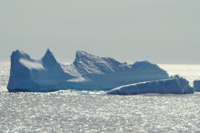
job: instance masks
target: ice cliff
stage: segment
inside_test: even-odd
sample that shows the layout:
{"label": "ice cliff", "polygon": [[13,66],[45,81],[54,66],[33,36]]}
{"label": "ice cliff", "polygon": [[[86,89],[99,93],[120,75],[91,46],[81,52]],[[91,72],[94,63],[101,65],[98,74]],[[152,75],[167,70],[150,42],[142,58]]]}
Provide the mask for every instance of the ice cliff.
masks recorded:
{"label": "ice cliff", "polygon": [[43,92],[54,91],[62,89],[67,89],[90,90],[110,90],[114,88],[119,86],[138,82],[154,80],[163,79],[169,78],[168,74],[163,70],[156,65],[150,63],[146,61],[137,62],[131,65],[125,63],[121,63],[111,58],[103,58],[96,56],[90,54],[82,51],[77,51],[76,54],[75,61],[70,65],[59,64],[56,60],[49,48],[43,58],[39,60],[35,60],[31,59],[29,55],[25,53],[18,50],[14,51],[11,56],[11,62],[10,77],[9,82],[7,87],[9,91],[20,91]]}
{"label": "ice cliff", "polygon": [[185,79],[178,76],[174,76],[169,79],[165,79],[152,81],[143,82],[127,85],[121,86],[113,89],[106,94],[130,95],[144,93],[161,93],[165,94],[169,93],[176,94],[183,94],[194,93],[194,88],[189,86],[189,82]]}

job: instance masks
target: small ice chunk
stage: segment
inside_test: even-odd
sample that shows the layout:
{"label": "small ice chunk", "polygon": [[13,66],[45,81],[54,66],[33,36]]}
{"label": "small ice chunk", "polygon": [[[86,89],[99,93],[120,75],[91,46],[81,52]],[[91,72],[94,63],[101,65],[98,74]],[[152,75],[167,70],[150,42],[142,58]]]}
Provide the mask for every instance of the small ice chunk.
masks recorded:
{"label": "small ice chunk", "polygon": [[196,80],[194,81],[193,82],[195,91],[200,92],[200,80]]}

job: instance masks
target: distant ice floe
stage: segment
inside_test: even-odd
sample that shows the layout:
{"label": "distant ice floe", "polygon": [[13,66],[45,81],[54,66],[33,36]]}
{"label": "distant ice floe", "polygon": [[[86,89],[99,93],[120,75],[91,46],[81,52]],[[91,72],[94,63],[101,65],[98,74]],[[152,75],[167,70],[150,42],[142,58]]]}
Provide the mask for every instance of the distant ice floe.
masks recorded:
{"label": "distant ice floe", "polygon": [[172,77],[169,79],[164,79],[152,81],[149,81],[132,84],[122,86],[115,88],[108,92],[106,93],[109,94],[126,95],[130,95],[144,93],[155,93],[170,94],[168,93],[175,94],[183,94],[194,93],[194,88],[192,87],[190,87],[189,82],[185,79],[177,75],[173,77]]}
{"label": "distant ice floe", "polygon": [[200,92],[200,80],[196,80],[194,81],[193,82],[195,91]]}
{"label": "distant ice floe", "polygon": [[95,56],[91,54],[87,53],[83,51],[77,51],[75,60],[72,64],[68,65],[58,63],[52,53],[48,48],[43,58],[39,60],[35,60],[31,59],[29,55],[25,53],[18,50],[14,51],[11,56],[11,65],[9,82],[6,88],[11,92],[21,91],[38,92],[45,92],[71,89],[92,91],[96,90],[98,91],[102,90],[104,91],[108,91],[116,87],[124,85],[129,84],[146,81],[156,80],[161,79],[168,79],[169,77],[166,71],[162,69],[157,65],[151,63],[147,61],[143,61],[137,62],[133,64],[122,63],[115,60],[116,59]]}

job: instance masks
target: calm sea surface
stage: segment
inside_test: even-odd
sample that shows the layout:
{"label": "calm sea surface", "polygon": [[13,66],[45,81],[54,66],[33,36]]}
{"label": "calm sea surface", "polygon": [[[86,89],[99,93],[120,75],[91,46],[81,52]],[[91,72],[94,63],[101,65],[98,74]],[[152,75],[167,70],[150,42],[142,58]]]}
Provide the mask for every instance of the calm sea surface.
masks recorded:
{"label": "calm sea surface", "polygon": [[[47,93],[9,93],[6,88],[8,82],[10,65],[9,63],[0,63],[0,132],[141,132],[200,132],[200,93],[183,95],[165,94],[147,94],[123,96],[114,95],[107,95],[102,91],[95,92],[69,90]],[[188,80],[191,86],[194,79],[200,79],[200,65],[163,65],[158,65],[167,71],[171,75],[179,74]]]}

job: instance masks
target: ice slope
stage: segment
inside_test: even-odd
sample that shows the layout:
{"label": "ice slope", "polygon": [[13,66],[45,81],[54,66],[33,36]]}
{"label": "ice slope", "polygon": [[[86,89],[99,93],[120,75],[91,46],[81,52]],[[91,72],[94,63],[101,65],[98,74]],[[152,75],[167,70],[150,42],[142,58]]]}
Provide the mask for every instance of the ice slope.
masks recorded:
{"label": "ice slope", "polygon": [[77,70],[73,64],[68,65],[67,63],[67,65],[60,63],[60,64],[62,68],[65,73],[68,73],[73,76],[77,77],[81,77],[82,76]]}
{"label": "ice slope", "polygon": [[62,89],[92,90],[110,90],[115,87],[127,84],[145,81],[169,78],[168,74],[163,70],[156,65],[152,64],[147,61],[135,62],[132,66],[125,63],[121,63],[111,58],[103,58],[96,56],[90,54],[82,51],[77,51],[75,61],[70,65],[59,64],[56,60],[49,48],[44,56],[41,60],[35,60],[31,59],[29,55],[25,53],[18,50],[13,52],[11,56],[11,62],[10,77],[9,82],[7,87],[9,91],[24,91],[43,92],[54,91]]}
{"label": "ice slope", "polygon": [[14,51],[11,56],[11,65],[9,82],[7,86],[7,89],[12,92],[13,91],[29,91],[33,92],[38,91],[45,91],[43,92],[57,90],[58,88],[54,86],[61,82],[73,78],[73,76],[69,75],[70,74],[64,72],[60,65],[56,60],[53,55],[51,51],[48,49],[46,53],[42,59],[40,60],[35,60],[31,59],[29,55],[25,53],[18,50]]}
{"label": "ice slope", "polygon": [[196,80],[194,81],[193,82],[195,91],[200,92],[200,80]]}
{"label": "ice slope", "polygon": [[181,94],[194,93],[194,88],[189,86],[189,82],[185,79],[181,77],[177,76],[175,76],[168,79],[157,80],[151,81],[143,82],[132,84],[121,86],[113,89],[106,94],[110,94],[125,95],[139,94],[142,93],[161,93],[165,94],[169,93],[176,94]]}
{"label": "ice slope", "polygon": [[[125,63],[121,63],[115,60],[115,59],[95,56],[85,52],[81,51],[77,51],[75,60],[73,64],[78,72],[83,76],[90,80],[96,85],[105,90],[109,90],[118,86],[144,81],[154,80],[161,79],[165,79],[169,78],[168,74],[162,69],[156,65],[152,64],[147,61],[143,61],[137,62],[131,65],[129,65]],[[94,89],[96,88],[91,88]]]}

